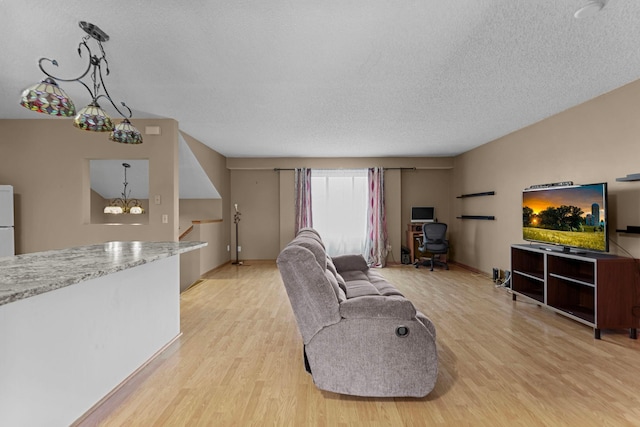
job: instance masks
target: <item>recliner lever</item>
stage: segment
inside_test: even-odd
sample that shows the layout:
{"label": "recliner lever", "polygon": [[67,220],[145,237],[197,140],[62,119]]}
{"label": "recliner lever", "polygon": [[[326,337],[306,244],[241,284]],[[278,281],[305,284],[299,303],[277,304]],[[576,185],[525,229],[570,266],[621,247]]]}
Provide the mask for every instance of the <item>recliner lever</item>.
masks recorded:
{"label": "recliner lever", "polygon": [[408,336],[409,332],[409,328],[405,326],[398,326],[395,332],[398,337],[404,337]]}

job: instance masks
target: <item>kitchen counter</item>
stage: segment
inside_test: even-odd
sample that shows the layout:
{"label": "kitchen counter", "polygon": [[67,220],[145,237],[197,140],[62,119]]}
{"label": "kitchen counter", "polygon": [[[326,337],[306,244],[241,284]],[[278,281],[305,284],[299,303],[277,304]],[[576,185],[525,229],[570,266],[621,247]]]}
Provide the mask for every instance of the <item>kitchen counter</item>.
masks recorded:
{"label": "kitchen counter", "polygon": [[6,304],[92,279],[108,275],[123,270],[206,246],[205,242],[108,242],[108,243],[26,254],[17,256],[0,258],[0,305]]}
{"label": "kitchen counter", "polygon": [[0,426],[66,426],[79,423],[101,405],[105,398],[125,383],[130,377],[180,337],[180,254],[207,246],[205,242],[112,242],[101,244],[0,258],[0,386]]}

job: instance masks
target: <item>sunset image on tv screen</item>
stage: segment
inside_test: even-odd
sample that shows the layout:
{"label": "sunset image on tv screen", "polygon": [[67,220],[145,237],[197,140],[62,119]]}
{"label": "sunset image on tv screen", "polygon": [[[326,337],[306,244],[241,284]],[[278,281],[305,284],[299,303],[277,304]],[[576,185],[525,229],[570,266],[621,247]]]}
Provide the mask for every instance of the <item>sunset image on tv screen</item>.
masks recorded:
{"label": "sunset image on tv screen", "polygon": [[523,239],[533,241],[600,251],[607,251],[606,220],[606,184],[594,184],[573,187],[559,187],[523,192]]}

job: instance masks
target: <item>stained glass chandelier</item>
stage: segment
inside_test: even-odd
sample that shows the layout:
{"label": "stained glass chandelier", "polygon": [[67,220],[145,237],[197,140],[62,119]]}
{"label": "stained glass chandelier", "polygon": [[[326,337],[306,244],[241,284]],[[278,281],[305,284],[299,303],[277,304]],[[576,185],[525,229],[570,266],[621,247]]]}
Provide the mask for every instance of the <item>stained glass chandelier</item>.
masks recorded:
{"label": "stained glass chandelier", "polygon": [[[79,25],[87,34],[78,45],[78,55],[82,57],[83,48],[88,53],[89,61],[87,68],[81,75],[75,78],[65,79],[52,75],[43,68],[43,62],[50,62],[53,66],[58,66],[57,61],[42,57],[38,62],[39,68],[47,77],[40,82],[24,90],[22,94],[20,104],[30,110],[55,116],[74,117],[73,124],[79,129],[96,132],[110,132],[109,139],[120,143],[131,144],[139,144],[143,142],[141,133],[133,126],[129,120],[132,116],[132,110],[122,101],[120,108],[114,103],[105,86],[102,72],[104,67],[106,75],[109,75],[109,66],[102,43],[109,40],[109,36],[97,26],[82,20]],[[76,112],[74,103],[56,81],[69,82],[78,82],[87,89],[92,100],[87,106]],[[123,118],[122,122],[114,126],[112,120],[97,102],[102,99],[106,99]],[[91,50],[88,43],[92,38],[100,49],[100,56],[94,55]],[[84,81],[85,77],[91,80],[89,84]]]}

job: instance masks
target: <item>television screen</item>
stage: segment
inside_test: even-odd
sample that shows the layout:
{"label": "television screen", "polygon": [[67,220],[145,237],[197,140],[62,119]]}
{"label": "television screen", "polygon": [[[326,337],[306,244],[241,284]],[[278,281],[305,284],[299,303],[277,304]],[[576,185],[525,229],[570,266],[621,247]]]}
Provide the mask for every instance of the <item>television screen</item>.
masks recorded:
{"label": "television screen", "polygon": [[435,211],[434,207],[412,207],[411,216],[411,222],[433,222],[435,219]]}
{"label": "television screen", "polygon": [[565,251],[574,248],[592,251],[608,252],[607,211],[607,183],[569,186],[563,187],[550,187],[526,190],[523,193],[523,239],[529,241],[553,244],[563,246]]}

